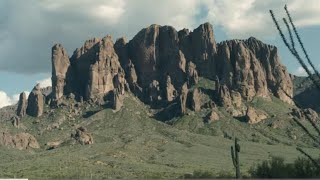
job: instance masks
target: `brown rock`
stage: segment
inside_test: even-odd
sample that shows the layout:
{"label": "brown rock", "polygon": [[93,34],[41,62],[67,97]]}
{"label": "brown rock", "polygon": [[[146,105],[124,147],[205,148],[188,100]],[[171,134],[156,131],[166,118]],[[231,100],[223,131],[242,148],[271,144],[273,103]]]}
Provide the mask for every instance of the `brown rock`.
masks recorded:
{"label": "brown rock", "polygon": [[13,126],[19,128],[20,120],[21,119],[17,116],[13,116],[11,119]]}
{"label": "brown rock", "polygon": [[61,44],[55,44],[52,48],[52,90],[53,98],[56,99],[60,99],[64,94],[64,90],[66,82],[66,78],[68,70],[69,70],[70,62],[69,57],[66,50],[65,50]]}
{"label": "brown rock", "polygon": [[310,108],[308,108],[304,110],[304,113],[306,117],[307,118],[312,121],[315,122],[317,121],[319,117],[316,111],[315,111]]}
{"label": "brown rock", "polygon": [[188,90],[189,92],[188,87],[186,82],[182,87],[181,89],[180,96],[179,107],[180,113],[181,115],[185,115],[186,113],[186,106],[187,102]]}
{"label": "brown rock", "polygon": [[118,57],[114,49],[112,38],[111,36],[106,36],[101,40],[96,38],[85,42],[84,46],[76,50],[73,55],[71,59],[73,71],[74,72],[71,79],[73,79],[72,86],[75,94],[85,97],[86,100],[93,99],[97,96],[105,95],[110,92],[114,89],[113,82],[114,76],[118,74],[118,72],[122,70]]}
{"label": "brown rock", "polygon": [[71,137],[73,138],[77,141],[82,145],[89,145],[94,143],[93,140],[93,139],[92,135],[85,130],[80,127],[80,128],[77,129],[75,134],[72,134]]}
{"label": "brown rock", "polygon": [[272,93],[281,100],[290,104],[294,104],[291,98],[293,94],[293,84],[288,72],[285,66],[280,63],[280,59],[277,47],[265,44],[255,38],[251,37],[245,42],[249,48],[257,58],[261,64],[262,69],[265,74],[267,84],[269,89],[271,89]]}
{"label": "brown rock", "polygon": [[118,90],[114,90],[113,97],[113,109],[116,111],[118,111],[122,108],[123,104],[123,96]]}
{"label": "brown rock", "polygon": [[305,119],[305,118],[304,114],[302,110],[297,108],[293,108],[291,114],[292,116],[297,118],[298,119],[303,120],[301,119]]}
{"label": "brown rock", "polygon": [[196,65],[190,61],[188,64],[187,76],[187,80],[189,87],[190,87],[197,84],[199,80],[199,78],[198,73],[196,69]]}
{"label": "brown rock", "polygon": [[175,97],[175,91],[176,91],[174,87],[171,83],[171,79],[169,75],[167,75],[166,80],[166,85],[165,89],[166,95],[166,100],[169,102],[173,101]]}
{"label": "brown rock", "polygon": [[191,33],[190,32],[191,39],[191,43],[192,51],[194,62],[197,66],[199,72],[201,76],[212,78],[215,76],[215,70],[214,66],[215,60],[215,55],[217,51],[217,47],[216,44],[213,30],[213,26],[209,23],[206,23],[201,25],[197,28]]}
{"label": "brown rock", "polygon": [[48,148],[49,149],[55,149],[60,146],[63,142],[64,141],[50,141],[52,142],[47,142],[46,145]]}
{"label": "brown rock", "polygon": [[19,97],[17,112],[17,115],[20,117],[24,117],[26,114],[27,104],[27,100],[25,92],[22,92]]}
{"label": "brown rock", "polygon": [[127,84],[125,77],[124,71],[119,71],[117,75],[114,76],[113,82],[115,90],[121,95],[124,95]]}
{"label": "brown rock", "polygon": [[216,109],[212,109],[212,110],[209,117],[209,123],[216,121],[218,121],[220,119],[219,114],[218,114]]}
{"label": "brown rock", "polygon": [[171,26],[166,26],[152,25],[140,31],[129,43],[129,52],[130,58],[135,65],[140,84],[142,88],[147,88],[153,80],[160,80],[162,76],[168,74],[172,77],[176,77],[172,81],[172,83],[175,87],[180,88],[185,80],[185,70],[186,60],[183,53],[179,49],[179,39],[177,31]]}
{"label": "brown rock", "polygon": [[126,69],[127,69],[127,78],[128,82],[131,87],[135,85],[136,84],[137,84],[138,77],[137,76],[134,65],[130,59],[129,62]]}
{"label": "brown rock", "polygon": [[40,86],[38,83],[33,89],[31,93],[29,95],[28,99],[27,114],[31,116],[38,117],[39,117],[43,114],[44,104],[44,97],[40,90]]}
{"label": "brown rock", "polygon": [[201,110],[201,103],[202,105],[201,99],[201,95],[198,89],[199,88],[195,88],[191,94],[191,108],[192,110],[197,112]]}
{"label": "brown rock", "polygon": [[264,112],[260,111],[258,111],[252,107],[250,106],[249,106],[246,113],[245,117],[248,123],[251,124],[255,124],[267,118],[267,116]]}
{"label": "brown rock", "polygon": [[218,91],[218,102],[220,106],[228,107],[232,106],[232,101],[229,89],[228,88],[226,85],[220,85],[220,89]]}
{"label": "brown rock", "polygon": [[114,48],[119,58],[120,63],[122,67],[125,67],[129,62],[129,54],[127,46],[127,41],[125,37],[120,37],[122,38],[117,39],[114,45]]}
{"label": "brown rock", "polygon": [[231,93],[231,97],[233,106],[237,108],[240,108],[242,105],[242,98],[240,93],[232,90]]}
{"label": "brown rock", "polygon": [[16,148],[20,150],[27,149],[36,149],[40,148],[40,147],[35,137],[30,134],[26,133],[19,133],[15,135],[12,135],[8,133],[4,132],[3,132],[1,133],[0,134],[0,145]]}

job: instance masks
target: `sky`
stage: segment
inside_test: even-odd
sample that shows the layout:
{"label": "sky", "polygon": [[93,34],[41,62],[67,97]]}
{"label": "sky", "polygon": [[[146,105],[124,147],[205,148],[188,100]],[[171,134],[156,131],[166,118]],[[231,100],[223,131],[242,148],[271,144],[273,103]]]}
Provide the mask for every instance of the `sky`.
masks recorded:
{"label": "sky", "polygon": [[124,36],[129,40],[142,29],[152,24],[170,25],[179,30],[185,28],[193,30],[201,24],[207,22],[213,24],[215,36],[217,42],[230,39],[246,39],[252,36],[265,42],[279,47],[281,61],[287,68],[290,73],[298,75],[305,75],[303,69],[286,48],[280,38],[269,14],[269,9],[273,9],[279,21],[285,16],[283,7],[286,3],[312,61],[319,69],[320,63],[317,54],[320,49],[318,42],[320,42],[320,0],[263,0],[163,0],[159,1],[151,0],[30,0],[0,0],[0,108],[17,102],[19,93],[23,91],[29,92],[39,82],[42,87],[51,86],[51,47],[56,43],[61,43],[67,50],[70,57],[77,47],[81,47],[85,40],[95,37],[103,37],[108,34],[113,36],[114,41],[118,38]]}

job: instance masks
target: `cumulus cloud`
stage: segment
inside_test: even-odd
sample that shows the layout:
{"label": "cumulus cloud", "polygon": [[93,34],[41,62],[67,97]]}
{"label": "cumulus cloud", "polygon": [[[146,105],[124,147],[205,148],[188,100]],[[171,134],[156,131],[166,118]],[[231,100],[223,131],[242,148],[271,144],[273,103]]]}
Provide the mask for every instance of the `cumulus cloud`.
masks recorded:
{"label": "cumulus cloud", "polygon": [[[0,91],[0,108],[7,106],[9,106],[17,103],[19,99],[19,94],[16,94],[12,96],[10,96],[3,91]],[[28,97],[30,93],[26,91],[25,92],[27,96]]]}
{"label": "cumulus cloud", "polygon": [[39,83],[41,88],[45,88],[53,85],[52,84],[51,78],[47,78],[39,81],[36,82]]}
{"label": "cumulus cloud", "polygon": [[102,37],[109,33],[115,38],[125,35],[130,39],[141,29],[152,24],[171,25],[179,29],[186,27],[192,29],[207,20],[215,25],[220,27],[225,31],[229,38],[246,38],[250,36],[255,36],[260,39],[274,35],[276,31],[272,23],[268,10],[273,8],[279,18],[284,17],[283,5],[287,4],[298,27],[300,27],[320,24],[320,8],[318,0],[308,0],[308,2],[297,0],[272,0],[268,1],[252,0],[232,1],[234,0],[164,0],[160,1],[146,0],[94,0],[54,0],[31,0],[27,1],[3,0],[0,4],[0,70],[27,74],[36,73],[47,73],[51,71],[51,67],[50,58],[51,48],[54,43],[63,43],[70,56],[74,49],[82,45],[85,40],[94,37]]}

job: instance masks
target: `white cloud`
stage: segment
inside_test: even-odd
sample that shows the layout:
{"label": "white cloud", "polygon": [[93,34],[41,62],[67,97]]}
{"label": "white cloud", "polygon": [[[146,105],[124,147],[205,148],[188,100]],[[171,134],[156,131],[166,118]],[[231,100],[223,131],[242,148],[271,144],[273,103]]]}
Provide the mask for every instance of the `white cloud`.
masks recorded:
{"label": "white cloud", "polygon": [[[160,1],[148,0],[61,0],[33,0],[16,2],[11,0],[2,0],[0,6],[0,70],[22,73],[47,73],[51,71],[51,48],[54,43],[62,43],[68,51],[70,56],[74,49],[82,45],[85,40],[94,37],[102,37],[109,33],[116,38],[122,36],[133,37],[139,30],[152,24],[169,25],[176,27],[178,30],[185,27],[191,29],[195,28],[203,22],[208,21],[222,28],[227,34],[229,38],[247,38],[250,36],[255,36],[259,39],[263,39],[266,37],[273,37],[277,33],[269,14],[269,9],[273,9],[279,20],[285,16],[283,8],[284,4],[287,4],[294,20],[299,27],[314,25],[320,25],[320,4],[319,0],[309,0],[307,2],[300,0],[270,0],[266,1],[256,0],[244,0],[240,1],[230,0],[164,0]],[[25,66],[21,66],[22,62]]]}
{"label": "white cloud", "polygon": [[45,88],[53,85],[52,84],[51,78],[47,78],[39,81],[36,82],[39,83],[41,88]]}
{"label": "white cloud", "polygon": [[[299,66],[294,73],[295,75],[302,76],[307,76],[308,75],[305,70],[302,66]],[[308,66],[308,68],[311,72],[312,74],[313,72],[313,71],[311,67],[312,66]]]}
{"label": "white cloud", "polygon": [[302,76],[306,76],[307,74],[305,70],[301,65],[300,67],[298,67],[295,73],[295,75]]}
{"label": "white cloud", "polygon": [[[0,108],[7,106],[13,105],[17,103],[19,100],[19,95],[21,94],[16,94],[12,96],[7,95],[7,93],[3,91],[0,91]],[[28,97],[30,93],[31,92],[25,91],[27,97],[28,99]]]}

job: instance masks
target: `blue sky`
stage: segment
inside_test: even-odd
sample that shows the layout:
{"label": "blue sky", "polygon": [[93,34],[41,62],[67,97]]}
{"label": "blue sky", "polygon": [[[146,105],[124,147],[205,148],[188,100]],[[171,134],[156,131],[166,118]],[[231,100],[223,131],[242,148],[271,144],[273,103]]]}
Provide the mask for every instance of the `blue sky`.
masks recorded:
{"label": "blue sky", "polygon": [[320,35],[320,0],[309,0],[308,4],[301,0],[270,0],[266,1],[254,0],[164,0],[160,1],[148,0],[67,0],[31,0],[27,1],[21,0],[1,0],[0,6],[0,107],[14,103],[17,99],[17,94],[23,91],[30,91],[38,81],[44,86],[50,85],[51,69],[51,48],[54,43],[61,43],[66,48],[70,57],[75,49],[83,44],[86,39],[97,37],[103,37],[108,34],[112,35],[114,39],[124,36],[130,39],[141,29],[152,24],[169,25],[173,26],[178,30],[185,28],[193,29],[205,22],[213,23],[215,36],[217,42],[229,39],[245,39],[253,36],[269,44],[276,45],[279,49],[282,62],[288,69],[290,73],[300,75],[304,74],[300,66],[284,46],[269,16],[269,9],[273,9],[279,21],[285,16],[283,6],[287,3],[310,57],[318,67],[320,63],[317,54],[319,50]]}

